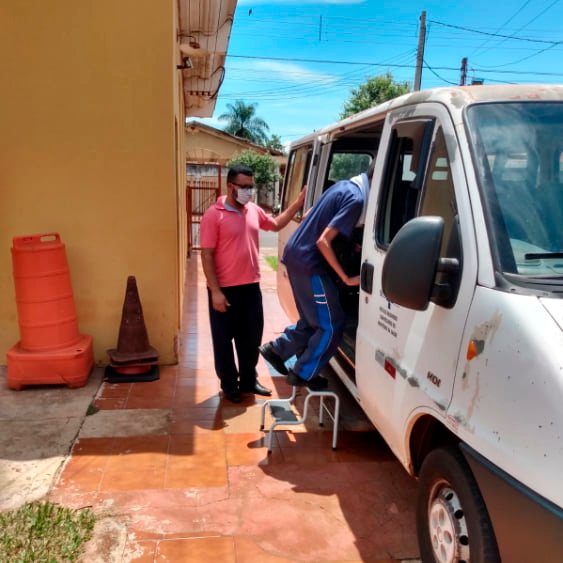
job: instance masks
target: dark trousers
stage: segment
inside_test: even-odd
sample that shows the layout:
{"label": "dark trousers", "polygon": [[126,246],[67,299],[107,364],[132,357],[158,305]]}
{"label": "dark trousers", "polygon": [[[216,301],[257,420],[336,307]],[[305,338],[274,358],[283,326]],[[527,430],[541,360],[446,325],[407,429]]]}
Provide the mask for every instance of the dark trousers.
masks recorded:
{"label": "dark trousers", "polygon": [[335,353],[342,339],[346,317],[345,313],[341,306],[339,292],[332,278],[328,275],[306,275],[293,272],[288,267],[288,275],[296,305],[300,317],[297,323],[286,328],[283,334],[273,342],[274,349],[283,360],[287,360],[293,356],[297,355],[297,360],[292,369],[300,377],[305,380],[309,380],[317,375]]}
{"label": "dark trousers", "polygon": [[[262,340],[264,320],[263,315],[262,296],[258,282],[239,286],[225,287],[221,289],[230,305],[225,313],[218,312],[212,308],[210,291],[208,289],[208,298],[211,330],[213,345],[215,369],[217,375],[221,381],[221,388],[228,393],[240,388],[252,389],[257,378],[258,347]],[[236,350],[237,360],[236,365],[232,341]]]}

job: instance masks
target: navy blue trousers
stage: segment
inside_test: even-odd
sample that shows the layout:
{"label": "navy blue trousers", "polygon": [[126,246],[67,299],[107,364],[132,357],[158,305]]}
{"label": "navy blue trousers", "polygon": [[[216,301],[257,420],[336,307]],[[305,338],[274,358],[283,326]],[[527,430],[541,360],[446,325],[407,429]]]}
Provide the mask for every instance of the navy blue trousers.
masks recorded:
{"label": "navy blue trousers", "polygon": [[294,355],[298,358],[292,369],[301,379],[310,380],[325,366],[336,351],[342,339],[345,323],[345,313],[341,305],[338,290],[333,280],[327,275],[305,275],[292,272],[288,268],[288,275],[298,312],[300,317],[297,323],[286,328],[283,334],[273,342],[274,349],[285,362]]}
{"label": "navy blue trousers", "polygon": [[[209,313],[214,355],[215,371],[221,382],[221,388],[227,392],[235,391],[240,387],[252,390],[257,377],[258,347],[262,340],[264,320],[263,315],[262,295],[258,283],[221,288],[230,305],[224,314],[213,309],[209,289],[208,294]],[[234,349],[236,350],[237,362],[235,363]]]}

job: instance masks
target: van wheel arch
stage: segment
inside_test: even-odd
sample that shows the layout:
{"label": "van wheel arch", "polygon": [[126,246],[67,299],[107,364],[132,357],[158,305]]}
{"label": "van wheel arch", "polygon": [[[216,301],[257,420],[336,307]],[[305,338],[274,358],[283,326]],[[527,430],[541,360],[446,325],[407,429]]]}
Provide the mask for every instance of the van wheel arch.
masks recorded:
{"label": "van wheel arch", "polygon": [[411,431],[409,439],[409,448],[413,475],[418,476],[424,460],[431,451],[439,447],[452,446],[460,442],[459,438],[456,436],[440,422],[430,415],[424,415],[416,421]]}

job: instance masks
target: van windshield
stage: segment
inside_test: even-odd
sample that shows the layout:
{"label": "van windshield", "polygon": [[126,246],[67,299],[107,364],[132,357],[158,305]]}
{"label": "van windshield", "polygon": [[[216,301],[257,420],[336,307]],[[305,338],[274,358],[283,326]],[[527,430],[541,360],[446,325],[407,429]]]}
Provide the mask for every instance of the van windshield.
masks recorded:
{"label": "van windshield", "polygon": [[523,278],[541,283],[541,278],[563,278],[563,102],[504,102],[472,105],[467,111],[467,123],[476,165],[476,171],[483,196],[494,256],[497,266],[504,274],[515,275],[515,282]]}

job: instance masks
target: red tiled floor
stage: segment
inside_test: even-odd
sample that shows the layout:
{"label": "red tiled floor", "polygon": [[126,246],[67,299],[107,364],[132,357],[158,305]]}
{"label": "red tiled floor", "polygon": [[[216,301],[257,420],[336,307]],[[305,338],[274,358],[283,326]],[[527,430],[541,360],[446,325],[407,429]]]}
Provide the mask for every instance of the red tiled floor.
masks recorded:
{"label": "red tiled floor", "polygon": [[[75,507],[90,505],[106,514],[108,509],[128,520],[128,537],[123,560],[141,562],[174,561],[211,561],[245,563],[287,563],[291,561],[391,561],[388,557],[413,558],[417,556],[414,519],[415,486],[376,433],[339,431],[337,450],[332,449],[332,423],[329,419],[322,429],[315,418],[299,426],[280,428],[273,433],[271,455],[267,453],[265,434],[259,430],[261,408],[266,398],[246,394],[241,404],[233,404],[221,397],[219,382],[214,372],[205,287],[198,257],[188,261],[184,327],[179,337],[180,360],[177,366],[161,366],[160,379],[154,382],[103,384],[95,403],[105,416],[107,435],[79,439],[52,492],[51,499]],[[275,295],[275,273],[262,261],[266,341],[282,331],[287,322]],[[273,390],[273,398],[289,398],[292,389],[260,358],[258,366],[260,382]],[[127,428],[137,428],[135,436],[112,435],[112,411],[127,418]],[[141,408],[143,424],[154,414],[153,431],[129,423]],[[303,406],[302,395],[296,402],[297,411]]]}
{"label": "red tiled floor", "polygon": [[266,464],[279,463],[283,461],[281,450],[277,444],[277,440],[275,438],[272,445],[272,453],[268,455],[265,439],[263,433],[255,433],[253,434],[231,434],[226,436],[226,454],[229,467],[241,465],[262,465]]}
{"label": "red tiled floor", "polygon": [[163,540],[158,543],[156,553],[155,562],[188,561],[195,563],[207,563],[210,561],[219,561],[223,563],[236,563],[235,550],[233,538],[229,537],[203,537],[201,538],[178,539],[172,540]]}

